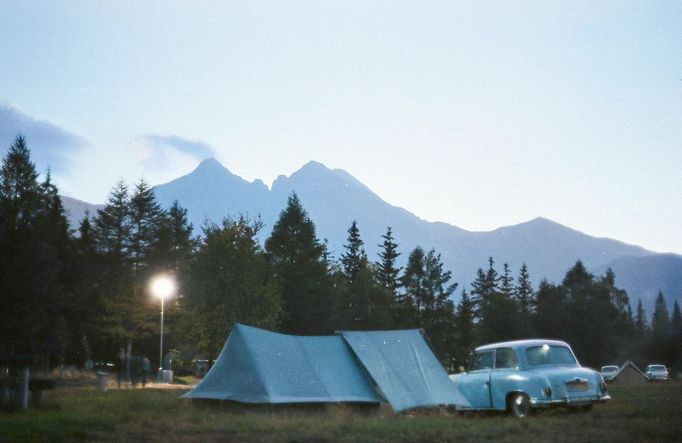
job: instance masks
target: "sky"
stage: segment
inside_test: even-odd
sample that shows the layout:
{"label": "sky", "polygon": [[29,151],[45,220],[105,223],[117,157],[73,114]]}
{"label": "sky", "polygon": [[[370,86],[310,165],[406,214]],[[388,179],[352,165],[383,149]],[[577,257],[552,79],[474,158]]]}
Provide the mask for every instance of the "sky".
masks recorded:
{"label": "sky", "polygon": [[104,202],[116,181],[163,183],[191,171],[201,160],[212,155],[235,174],[269,184],[280,174],[289,175],[312,159],[349,172],[385,200],[432,221],[444,221],[469,230],[489,230],[542,216],[592,235],[615,238],[656,251],[682,253],[682,2],[676,1],[368,1],[172,1],[0,1],[0,153],[5,152],[17,131],[24,132],[40,169],[49,166],[61,193],[95,203]]}

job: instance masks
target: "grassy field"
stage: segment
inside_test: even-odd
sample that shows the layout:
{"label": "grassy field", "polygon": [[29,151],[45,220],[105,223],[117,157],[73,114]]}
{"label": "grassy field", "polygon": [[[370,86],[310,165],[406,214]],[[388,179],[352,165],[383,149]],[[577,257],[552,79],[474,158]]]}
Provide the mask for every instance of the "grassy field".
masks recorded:
{"label": "grassy field", "polygon": [[103,393],[90,388],[60,388],[47,394],[41,407],[25,412],[0,412],[0,441],[185,441],[408,441],[413,442],[462,441],[555,441],[564,442],[587,441],[679,441],[682,437],[682,382],[668,382],[637,386],[609,386],[613,399],[609,404],[597,406],[589,413],[560,410],[546,411],[521,421],[501,414],[473,414],[465,416],[430,415],[400,415],[388,414],[363,417],[337,411],[326,415],[238,414],[221,410],[199,408],[177,397],[185,391],[173,389],[113,390]]}

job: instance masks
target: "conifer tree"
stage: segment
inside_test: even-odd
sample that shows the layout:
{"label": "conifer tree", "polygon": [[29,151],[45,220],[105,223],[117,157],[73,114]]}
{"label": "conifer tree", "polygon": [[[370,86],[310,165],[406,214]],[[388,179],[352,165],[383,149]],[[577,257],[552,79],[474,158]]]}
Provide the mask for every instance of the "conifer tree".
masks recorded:
{"label": "conifer tree", "polygon": [[161,225],[163,213],[156,199],[152,189],[142,178],[135,186],[135,190],[130,199],[129,207],[130,225],[130,253],[133,272],[137,273],[149,267],[148,258],[158,240],[158,235]]}
{"label": "conifer tree", "polygon": [[670,356],[669,361],[671,361],[676,370],[682,369],[682,315],[679,304],[676,299],[674,303],[673,310],[671,316],[671,335]]}
{"label": "conifer tree", "polygon": [[68,314],[70,291],[69,234],[61,200],[48,172],[44,181],[40,183],[25,140],[22,136],[18,136],[3,159],[0,169],[0,252],[0,346],[0,353],[19,353],[41,355],[43,366],[47,366],[51,359],[62,359],[66,350],[68,332],[64,317]]}
{"label": "conifer tree", "polygon": [[422,283],[425,275],[424,266],[425,253],[421,247],[416,247],[409,255],[407,264],[401,278],[401,285],[404,291],[398,302],[400,306],[400,312],[398,322],[399,327],[414,327],[420,325],[421,319],[421,311],[423,310],[424,292]]}
{"label": "conifer tree", "polygon": [[357,222],[354,220],[348,230],[348,236],[347,241],[344,247],[345,251],[341,257],[341,261],[343,268],[343,272],[349,284],[352,285],[361,269],[367,267],[368,263],[367,256],[363,246],[365,244],[360,237],[359,229],[357,226]]}
{"label": "conifer tree", "polygon": [[653,361],[657,361],[665,363],[669,357],[668,353],[671,331],[670,318],[663,293],[659,291],[655,301],[654,310],[651,321],[650,333],[649,358]]}
{"label": "conifer tree", "polygon": [[453,362],[455,367],[467,368],[469,352],[474,348],[476,342],[475,331],[473,305],[467,293],[466,289],[464,289],[459,303],[457,307],[454,322],[454,327],[455,337],[453,351]]}
{"label": "conifer tree", "polygon": [[102,297],[100,274],[100,270],[102,266],[93,235],[93,230],[88,212],[79,225],[78,235],[73,242],[74,268],[78,271],[75,273],[74,290],[75,317],[79,320],[72,323],[74,327],[72,338],[74,354],[78,356],[78,360],[83,361],[89,358],[111,358],[106,353],[106,342],[102,340],[100,331],[102,316],[105,308]]}
{"label": "conifer tree", "polygon": [[490,257],[488,261],[489,265],[488,270],[484,272],[481,268],[478,269],[476,279],[472,284],[471,299],[474,306],[476,316],[478,319],[482,318],[484,314],[483,312],[491,302],[492,304],[495,298],[500,292],[499,281],[500,283],[500,278],[494,267],[494,262],[493,257]]}
{"label": "conifer tree", "polygon": [[503,266],[504,271],[500,279],[500,291],[503,296],[509,299],[514,298],[514,285],[513,278],[511,275],[508,263],[504,263]]}
{"label": "conifer tree", "polygon": [[234,323],[239,322],[263,328],[277,329],[281,311],[281,305],[277,287],[269,271],[264,253],[257,239],[257,235],[262,226],[260,221],[252,222],[243,216],[236,220],[225,219],[220,227],[213,225],[205,229],[202,243],[188,271],[187,281],[183,306],[186,311],[182,332],[195,349],[210,358],[216,358],[222,347],[225,339]]}
{"label": "conifer tree", "polygon": [[391,227],[387,227],[386,233],[382,236],[383,242],[378,246],[382,249],[379,253],[380,262],[377,267],[376,272],[377,279],[381,286],[386,289],[393,298],[397,300],[397,292],[400,285],[399,278],[399,274],[402,268],[397,265],[397,258],[401,255],[397,250],[398,245],[395,243]]}
{"label": "conifer tree", "polygon": [[370,267],[357,224],[354,220],[348,230],[348,236],[341,259],[341,272],[343,276],[343,290],[339,296],[341,300],[339,312],[340,320],[343,327],[353,329],[381,329],[391,327],[391,296],[379,284],[374,277],[374,273]]}
{"label": "conifer tree", "polygon": [[638,300],[635,322],[635,332],[637,337],[641,338],[645,338],[648,332],[648,324],[645,309],[644,311],[643,305],[641,299]]}
{"label": "conifer tree", "polygon": [[676,339],[682,339],[682,315],[678,301],[676,300],[674,303],[673,310],[671,316],[671,336]]}
{"label": "conifer tree", "polygon": [[670,335],[670,318],[664,297],[662,291],[659,291],[655,301],[654,311],[652,316],[651,329],[653,339],[658,342],[667,340]]}
{"label": "conifer tree", "polygon": [[652,339],[657,342],[661,342],[667,340],[670,336],[670,317],[662,291],[659,291],[655,301],[654,311],[652,316],[651,327]]}
{"label": "conifer tree", "polygon": [[423,326],[430,339],[435,352],[443,364],[454,370],[454,351],[451,344],[455,341],[455,306],[450,297],[459,284],[450,282],[451,278],[451,271],[444,271],[441,256],[432,248],[427,254],[424,260],[423,305],[421,320]]}
{"label": "conifer tree", "polygon": [[130,258],[132,224],[130,214],[130,198],[128,187],[125,182],[119,181],[110,193],[107,203],[103,209],[99,209],[94,220],[94,235],[99,252],[116,262],[120,266]]}
{"label": "conifer tree", "polygon": [[265,242],[267,257],[281,294],[283,305],[283,316],[281,324],[283,332],[298,334],[320,334],[331,333],[335,327],[334,311],[335,303],[332,292],[330,276],[327,274],[328,264],[325,260],[325,246],[316,238],[315,227],[297,196],[294,192],[288,199],[287,207],[281,212],[269,238]]}
{"label": "conifer tree", "polygon": [[515,289],[516,297],[519,302],[521,312],[528,315],[532,310],[534,306],[534,293],[530,278],[528,271],[527,265],[524,263],[520,269],[516,287]]}
{"label": "conifer tree", "polygon": [[406,322],[402,327],[413,327],[418,326],[424,328],[437,355],[445,365],[451,366],[453,362],[453,353],[452,344],[454,340],[454,305],[450,297],[456,288],[457,284],[450,284],[451,276],[451,271],[444,271],[441,256],[431,249],[426,255],[421,247],[416,247],[410,255],[401,282],[405,292],[402,301],[405,312],[402,320]]}

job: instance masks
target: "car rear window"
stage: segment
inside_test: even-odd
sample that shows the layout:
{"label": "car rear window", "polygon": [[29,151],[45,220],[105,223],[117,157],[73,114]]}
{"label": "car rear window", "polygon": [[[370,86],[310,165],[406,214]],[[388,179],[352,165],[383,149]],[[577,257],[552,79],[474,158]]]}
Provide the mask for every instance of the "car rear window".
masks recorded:
{"label": "car rear window", "polygon": [[493,365],[493,353],[492,349],[487,351],[481,351],[475,352],[472,357],[470,366],[469,371],[473,371],[487,369],[492,369]]}
{"label": "car rear window", "polygon": [[516,368],[518,365],[515,351],[511,348],[496,348],[495,369]]}
{"label": "car rear window", "polygon": [[530,366],[555,365],[573,366],[578,365],[570,349],[564,346],[549,345],[545,345],[539,346],[534,346],[526,349],[526,357]]}

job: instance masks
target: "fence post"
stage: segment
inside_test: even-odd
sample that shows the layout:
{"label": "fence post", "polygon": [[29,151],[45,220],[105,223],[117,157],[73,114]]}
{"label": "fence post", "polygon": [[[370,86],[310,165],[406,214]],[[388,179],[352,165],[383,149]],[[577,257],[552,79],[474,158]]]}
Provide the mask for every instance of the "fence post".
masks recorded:
{"label": "fence post", "polygon": [[29,393],[29,385],[30,371],[28,366],[23,366],[19,371],[19,382],[17,396],[21,409],[28,409]]}
{"label": "fence post", "polygon": [[3,381],[3,385],[0,388],[0,405],[5,405],[10,403],[11,399],[11,393],[9,373],[9,367],[0,367],[0,377]]}

